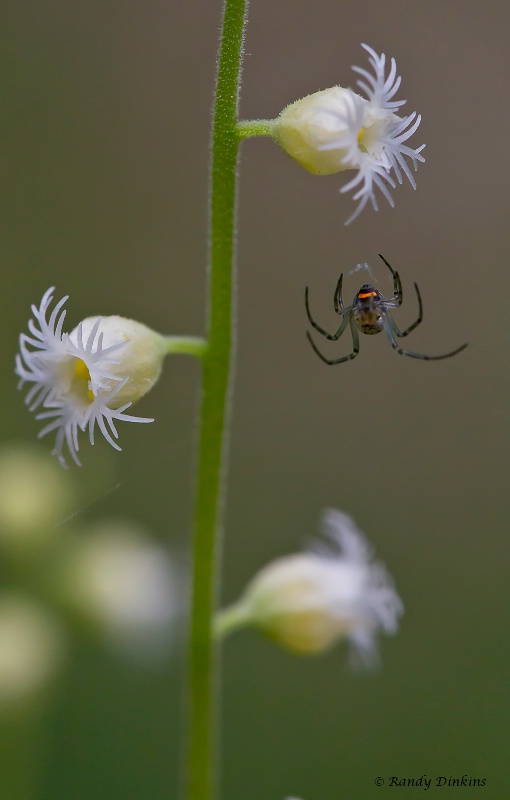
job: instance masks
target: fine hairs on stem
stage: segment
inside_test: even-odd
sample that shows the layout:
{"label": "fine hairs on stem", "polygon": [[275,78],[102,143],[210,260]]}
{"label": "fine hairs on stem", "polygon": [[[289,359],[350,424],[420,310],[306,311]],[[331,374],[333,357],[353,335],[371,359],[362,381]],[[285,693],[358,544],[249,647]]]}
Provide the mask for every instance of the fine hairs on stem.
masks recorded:
{"label": "fine hairs on stem", "polygon": [[237,161],[239,139],[236,130],[243,46],[248,0],[225,0],[218,61],[212,128],[209,223],[209,295],[207,349],[202,359],[202,393],[199,423],[199,443],[194,523],[191,626],[189,645],[185,774],[186,800],[213,800],[215,784],[215,733],[217,708],[214,646],[212,636],[212,626],[217,594],[216,580],[221,546],[226,466],[226,446],[229,423],[229,394],[232,382],[231,365],[234,342],[233,328],[236,191]]}

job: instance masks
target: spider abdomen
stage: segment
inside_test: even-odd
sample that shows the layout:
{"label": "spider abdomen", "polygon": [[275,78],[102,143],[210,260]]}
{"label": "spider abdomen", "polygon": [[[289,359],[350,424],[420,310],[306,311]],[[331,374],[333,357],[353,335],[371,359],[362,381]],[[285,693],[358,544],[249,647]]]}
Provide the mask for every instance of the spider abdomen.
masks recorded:
{"label": "spider abdomen", "polygon": [[380,333],[383,328],[382,316],[380,312],[377,308],[371,308],[373,309],[357,310],[353,315],[353,319],[359,330],[365,334],[372,335]]}

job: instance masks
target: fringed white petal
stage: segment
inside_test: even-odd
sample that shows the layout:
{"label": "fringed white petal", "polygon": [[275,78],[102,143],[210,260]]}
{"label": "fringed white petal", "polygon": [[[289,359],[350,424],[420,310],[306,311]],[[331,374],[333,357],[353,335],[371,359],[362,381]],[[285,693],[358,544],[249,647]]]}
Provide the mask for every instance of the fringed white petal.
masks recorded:
{"label": "fringed white petal", "polygon": [[[56,431],[55,445],[53,451],[63,466],[67,466],[64,454],[65,447],[75,463],[80,466],[78,432],[88,428],[90,441],[94,443],[94,429],[97,424],[106,440],[117,450],[121,449],[115,440],[119,437],[113,421],[140,422],[153,422],[151,419],[124,414],[131,402],[114,409],[115,398],[130,378],[122,378],[115,374],[116,354],[126,345],[125,341],[105,348],[100,330],[102,320],[99,316],[85,339],[81,323],[74,341],[62,329],[66,313],[63,307],[68,297],[62,297],[47,317],[53,298],[54,286],[44,293],[39,307],[32,306],[33,319],[27,325],[31,335],[21,333],[15,371],[20,379],[19,389],[27,383],[32,384],[24,400],[30,411],[43,410],[36,414],[36,420],[49,420],[39,433],[39,438]],[[74,388],[79,362],[83,362],[90,380],[82,376],[80,392]],[[113,434],[114,439],[106,426],[105,420]]]}
{"label": "fringed white petal", "polygon": [[392,100],[399,87],[401,79],[396,75],[396,63],[392,57],[389,73],[385,76],[386,58],[384,54],[379,55],[367,45],[362,45],[369,55],[369,61],[374,73],[359,67],[352,67],[363,79],[356,82],[366,95],[364,99],[353,92],[342,97],[342,102],[337,109],[327,108],[329,115],[334,116],[338,135],[317,148],[321,150],[338,151],[340,161],[349,169],[356,169],[359,174],[341,188],[342,194],[356,189],[353,199],[360,202],[345,224],[350,224],[361,212],[369,201],[374,209],[378,208],[376,190],[380,191],[393,208],[394,204],[389,188],[395,189],[397,180],[402,185],[404,174],[413,188],[417,187],[407,159],[409,159],[415,172],[419,163],[425,160],[421,153],[425,145],[413,148],[404,143],[417,131],[422,117],[415,112],[402,118],[393,113],[406,102]]}

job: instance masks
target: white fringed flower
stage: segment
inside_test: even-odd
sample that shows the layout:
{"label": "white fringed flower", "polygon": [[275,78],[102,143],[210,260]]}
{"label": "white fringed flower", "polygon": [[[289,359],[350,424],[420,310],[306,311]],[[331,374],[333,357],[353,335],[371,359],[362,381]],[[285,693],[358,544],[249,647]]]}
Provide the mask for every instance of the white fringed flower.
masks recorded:
{"label": "white fringed flower", "polygon": [[78,431],[88,430],[90,442],[94,444],[94,433],[96,424],[107,441],[117,450],[122,450],[115,440],[119,437],[114,421],[149,423],[154,420],[125,414],[126,410],[152,387],[159,376],[164,355],[169,350],[164,346],[167,339],[139,323],[119,317],[97,317],[84,320],[69,334],[61,332],[66,312],[63,307],[68,297],[62,298],[47,317],[53,298],[53,286],[44,294],[39,308],[32,306],[33,319],[28,322],[29,334],[20,334],[20,352],[16,357],[16,373],[20,379],[20,388],[26,383],[32,384],[25,399],[30,411],[40,410],[35,419],[49,421],[39,433],[39,437],[56,431],[56,440],[53,452],[65,467],[64,444],[75,463],[80,465],[77,453],[79,448]]}
{"label": "white fringed flower", "polygon": [[416,187],[407,157],[416,171],[418,162],[425,160],[421,153],[425,145],[413,149],[406,143],[420,125],[421,117],[414,112],[401,118],[394,112],[407,102],[393,100],[402,80],[396,73],[396,63],[392,57],[389,73],[385,76],[386,56],[378,54],[365,43],[363,47],[368,53],[373,73],[359,67],[352,67],[361,77],[356,83],[367,97],[363,97],[351,90],[336,86],[310,95],[289,105],[272,124],[271,133],[279,145],[302,166],[314,174],[324,175],[355,168],[358,174],[340,189],[343,193],[354,190],[353,200],[359,201],[356,210],[346,222],[348,224],[359,215],[368,202],[377,210],[376,188],[382,193],[393,208],[394,202],[389,189],[396,187],[396,180],[402,184],[402,173],[407,177],[412,186]]}
{"label": "white fringed flower", "polygon": [[401,601],[392,584],[391,579],[382,565],[371,561],[371,551],[363,535],[349,516],[336,510],[326,510],[323,521],[323,532],[327,541],[310,552],[277,559],[260,571],[248,585],[241,599],[235,604],[220,613],[217,619],[217,633],[222,635],[238,627],[251,624],[290,651],[304,655],[322,653],[343,637],[348,640],[362,663],[370,665],[377,661],[376,635],[379,629],[390,635],[397,631],[399,617],[403,609]]}

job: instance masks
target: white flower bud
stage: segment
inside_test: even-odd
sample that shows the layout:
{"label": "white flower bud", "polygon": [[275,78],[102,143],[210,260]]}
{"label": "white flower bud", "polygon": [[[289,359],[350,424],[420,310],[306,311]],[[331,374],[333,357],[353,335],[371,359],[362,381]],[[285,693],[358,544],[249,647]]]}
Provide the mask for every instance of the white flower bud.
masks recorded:
{"label": "white flower bud", "polygon": [[[308,171],[317,175],[327,175],[358,167],[358,163],[353,163],[349,158],[349,148],[338,143],[348,130],[347,119],[343,119],[340,110],[347,111],[352,101],[352,90],[336,86],[331,88],[314,93],[294,102],[285,108],[273,123],[273,137],[283,150]],[[368,103],[361,98],[360,103]]]}
{"label": "white flower bud", "polygon": [[257,627],[288,649],[301,654],[318,653],[328,649],[339,638],[348,634],[353,621],[349,614],[338,614],[339,604],[343,602],[347,608],[352,599],[356,597],[360,575],[352,572],[350,566],[328,563],[314,554],[302,554],[276,560],[260,571],[247,588],[245,598],[250,606],[252,619]]}
{"label": "white flower bud", "polygon": [[102,338],[101,346],[104,351],[109,351],[112,359],[103,364],[99,362],[94,366],[100,371],[107,372],[112,365],[115,373],[115,380],[110,380],[106,388],[112,389],[118,381],[126,381],[112,398],[111,407],[117,408],[126,403],[133,404],[143,397],[155,384],[160,376],[164,359],[168,351],[167,338],[161,335],[139,322],[119,316],[100,316],[86,318],[69,335],[70,342],[78,348],[78,340],[87,341],[91,335],[95,325],[98,325],[97,332]]}
{"label": "white flower bud", "polygon": [[384,568],[370,560],[370,553],[363,536],[348,516],[338,511],[328,510],[324,518],[324,531],[331,541],[331,545],[314,553],[300,554],[278,559],[262,569],[248,585],[240,601],[232,607],[220,612],[216,627],[220,634],[239,626],[252,624],[279,644],[297,654],[316,654],[326,651],[338,640],[347,638],[367,664],[376,660],[375,635],[379,628],[388,633],[396,632],[398,618],[402,611],[402,604]]}

